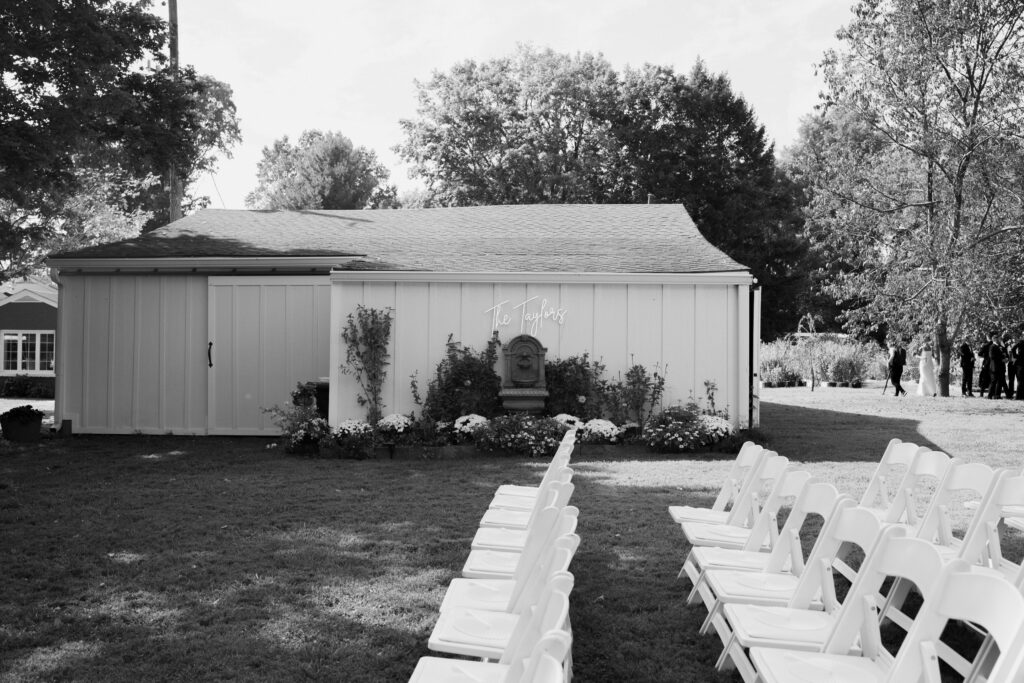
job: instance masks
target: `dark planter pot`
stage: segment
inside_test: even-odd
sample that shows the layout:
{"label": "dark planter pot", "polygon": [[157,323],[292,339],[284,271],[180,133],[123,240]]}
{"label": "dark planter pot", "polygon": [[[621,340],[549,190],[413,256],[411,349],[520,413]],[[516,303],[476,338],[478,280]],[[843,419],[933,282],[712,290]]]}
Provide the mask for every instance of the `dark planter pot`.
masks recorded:
{"label": "dark planter pot", "polygon": [[764,381],[766,382],[762,382],[762,387],[765,388],[771,388],[775,387],[776,383],[771,381]]}
{"label": "dark planter pot", "polygon": [[0,420],[0,428],[2,428],[3,436],[10,441],[21,442],[30,442],[40,440],[41,436],[42,418],[40,417],[28,422],[23,422],[12,420]]}
{"label": "dark planter pot", "polygon": [[839,382],[838,385],[839,387],[846,388],[850,387],[850,382]]}

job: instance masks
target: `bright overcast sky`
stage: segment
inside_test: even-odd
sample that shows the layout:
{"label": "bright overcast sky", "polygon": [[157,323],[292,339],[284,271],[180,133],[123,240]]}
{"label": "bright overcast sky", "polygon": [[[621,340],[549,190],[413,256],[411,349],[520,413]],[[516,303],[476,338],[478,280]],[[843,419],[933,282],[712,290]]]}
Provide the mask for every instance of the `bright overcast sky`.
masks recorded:
{"label": "bright overcast sky", "polygon": [[849,20],[849,0],[345,0],[178,0],[180,60],[232,86],[244,141],[233,150],[233,159],[221,159],[214,181],[206,174],[195,189],[211,197],[211,208],[244,208],[244,196],[255,187],[256,167],[264,147],[286,134],[293,142],[304,129],[337,130],[357,144],[375,151],[400,189],[418,186],[391,149],[402,137],[399,120],[415,116],[416,96],[414,80],[427,81],[434,71],[444,71],[464,59],[484,60],[512,54],[518,42],[566,53],[601,52],[616,69],[648,63],[671,66],[685,74],[700,56],[714,73],[727,73],[734,89],[748,101],[780,151],[794,140],[800,118],[812,110],[822,85],[813,72],[825,49],[836,46],[835,32]]}

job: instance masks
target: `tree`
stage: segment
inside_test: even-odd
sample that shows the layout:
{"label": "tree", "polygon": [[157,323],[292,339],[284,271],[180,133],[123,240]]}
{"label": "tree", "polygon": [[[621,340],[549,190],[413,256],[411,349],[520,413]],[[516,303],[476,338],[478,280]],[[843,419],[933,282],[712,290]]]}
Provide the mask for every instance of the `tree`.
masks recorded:
{"label": "tree", "polygon": [[281,210],[392,208],[397,204],[396,189],[387,183],[389,176],[387,169],[377,160],[375,153],[363,147],[354,147],[352,142],[340,133],[311,130],[302,133],[296,145],[292,145],[286,136],[263,149],[263,157],[258,165],[258,186],[246,198],[246,206],[252,209]]}
{"label": "tree", "polygon": [[[1,261],[4,273],[36,266],[53,241],[61,242],[71,215],[80,215],[84,207],[123,209],[122,217],[130,223],[147,214],[149,225],[166,223],[167,199],[150,177],[165,175],[170,159],[174,158],[187,182],[212,165],[214,149],[225,153],[240,138],[229,86],[187,68],[173,75],[165,67],[166,23],[148,11],[150,2],[19,0],[0,4],[0,70],[5,75],[0,84],[0,230],[3,234]],[[128,196],[98,178],[116,179],[134,193]],[[81,200],[98,192],[107,197],[101,202]]]}
{"label": "tree", "polygon": [[406,140],[395,149],[412,165],[412,173],[424,179],[429,200],[438,205],[534,203],[599,203],[680,202],[686,205],[702,233],[714,244],[748,267],[764,286],[764,332],[769,338],[794,328],[801,312],[798,301],[806,288],[806,243],[801,237],[800,188],[776,168],[773,148],[746,101],[734,94],[726,76],[711,74],[699,61],[687,77],[667,67],[648,66],[618,74],[600,54],[565,55],[521,46],[513,56],[481,63],[466,61],[420,85],[417,118],[401,121]]}
{"label": "tree", "polygon": [[[1024,120],[1019,93],[1024,67],[1024,5],[990,0],[862,0],[853,8],[854,20],[838,35],[845,44],[843,51],[827,53],[822,65],[828,90],[821,117],[806,129],[795,161],[810,189],[809,228],[830,266],[829,287],[834,296],[854,303],[846,319],[852,329],[866,330],[883,325],[898,334],[927,336],[940,352],[940,393],[948,397],[950,356],[954,342],[1007,301],[1012,279],[999,269],[1020,255],[1021,208],[1019,163]],[[1013,323],[1022,315],[1018,302]]]}

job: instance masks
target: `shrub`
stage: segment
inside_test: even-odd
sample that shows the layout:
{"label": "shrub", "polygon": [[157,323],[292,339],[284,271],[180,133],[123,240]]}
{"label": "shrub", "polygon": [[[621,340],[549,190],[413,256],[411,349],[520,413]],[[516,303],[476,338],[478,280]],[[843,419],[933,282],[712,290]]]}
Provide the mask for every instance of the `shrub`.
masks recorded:
{"label": "shrub", "polygon": [[46,399],[53,399],[55,395],[55,377],[41,377],[25,375],[16,375],[0,378],[0,396],[11,398]]}
{"label": "shrub", "polygon": [[599,419],[592,419],[585,423],[580,430],[580,437],[583,442],[595,444],[612,443],[616,443],[619,441],[623,431],[609,420]]}
{"label": "shrub", "polygon": [[453,431],[457,437],[468,439],[473,437],[479,429],[487,427],[489,420],[481,415],[472,414],[461,416],[454,421],[453,426]]}
{"label": "shrub", "polygon": [[362,459],[370,456],[374,443],[374,431],[369,423],[361,420],[345,419],[334,430],[332,435],[334,444],[343,456],[355,459]]}
{"label": "shrub", "polygon": [[577,428],[583,425],[584,421],[570,414],[561,413],[551,418],[569,428]]}
{"label": "shrub", "polygon": [[475,442],[478,449],[489,452],[501,451],[533,457],[547,457],[554,454],[568,428],[564,425],[551,418],[540,418],[514,413],[494,418],[485,426],[479,427],[474,433]]}
{"label": "shrub", "polygon": [[584,421],[601,416],[606,381],[602,378],[605,367],[601,362],[589,360],[589,354],[585,353],[580,356],[574,356],[564,359],[546,360],[545,365],[545,374],[547,389],[549,394],[546,400],[546,410],[548,414],[563,414],[577,415]]}
{"label": "shrub", "polygon": [[319,416],[315,405],[291,405],[283,407],[277,406],[263,411],[270,414],[272,420],[281,430],[281,435],[286,451],[290,453],[317,453],[323,445],[331,445],[334,441],[334,436],[327,420]]}
{"label": "shrub", "polygon": [[657,369],[649,371],[641,365],[635,364],[627,370],[625,376],[607,383],[604,395],[604,400],[607,416],[617,424],[633,421],[638,425],[641,432],[645,430],[655,410],[659,406],[664,391],[665,379]]}
{"label": "shrub", "polygon": [[452,421],[461,416],[473,413],[488,417],[498,414],[501,408],[499,396],[502,381],[494,370],[497,359],[498,338],[496,333],[488,342],[486,350],[479,353],[452,342],[450,335],[445,357],[438,365],[434,379],[430,381],[422,413],[437,421]]}
{"label": "shrub", "polygon": [[411,427],[413,422],[409,417],[399,414],[390,414],[380,419],[376,424],[376,430],[383,440],[394,443],[401,439]]}
{"label": "shrub", "polygon": [[710,446],[734,433],[731,423],[725,418],[719,415],[701,413],[698,405],[692,403],[684,407],[678,406],[668,408],[653,419],[651,425],[643,434],[641,438],[648,447],[657,452],[682,452]]}
{"label": "shrub", "polygon": [[777,340],[770,343],[762,343],[760,350],[760,378],[762,382],[777,384],[798,383],[802,381],[802,377],[800,369],[801,363],[797,346],[786,340]]}
{"label": "shrub", "polygon": [[390,340],[393,313],[392,309],[379,310],[358,305],[355,314],[349,314],[341,333],[342,338],[346,346],[346,361],[341,367],[342,372],[354,376],[362,392],[356,397],[359,405],[367,408],[367,420],[372,424],[380,420],[383,410],[382,388],[386,376],[389,354],[388,348]]}
{"label": "shrub", "polygon": [[31,405],[28,404],[12,408],[0,415],[0,421],[23,424],[28,424],[40,419],[44,416],[44,412],[35,408]]}

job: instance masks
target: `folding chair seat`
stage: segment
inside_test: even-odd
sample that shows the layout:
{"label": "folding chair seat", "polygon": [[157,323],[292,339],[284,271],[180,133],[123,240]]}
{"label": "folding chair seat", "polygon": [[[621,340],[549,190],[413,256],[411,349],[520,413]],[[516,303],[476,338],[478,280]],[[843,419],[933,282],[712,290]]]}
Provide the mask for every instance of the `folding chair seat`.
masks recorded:
{"label": "folding chair seat", "polygon": [[571,482],[573,471],[569,468],[565,467],[560,469],[556,476],[543,484],[541,494],[533,500],[533,506],[528,509],[512,509],[496,507],[489,508],[482,517],[479,526],[512,529],[527,529],[544,505],[544,501],[549,500],[548,492],[557,491],[554,505],[561,507],[567,504],[574,490],[574,486]]}
{"label": "folding chair seat", "polygon": [[821,532],[811,551],[805,569],[799,573],[796,568],[786,573],[709,570],[705,573],[705,584],[714,600],[708,607],[710,612],[699,632],[706,633],[713,627],[725,644],[731,639],[731,630],[723,615],[723,607],[728,604],[739,603],[763,606],[785,606],[793,601],[810,609],[834,610],[837,606],[833,569],[841,561],[840,550],[856,546],[866,553],[874,546],[884,526],[872,512],[853,505],[852,499],[838,501],[836,510]]}
{"label": "folding chair seat", "polygon": [[451,581],[438,611],[442,612],[455,608],[474,608],[493,611],[519,613],[528,606],[536,603],[545,583],[556,572],[567,571],[580,542],[580,537],[575,534],[565,534],[550,544],[550,551],[546,548],[538,560],[513,579],[476,579],[456,578]]}
{"label": "folding chair seat", "polygon": [[529,490],[528,494],[503,491],[508,485],[502,485],[492,498],[488,506],[489,509],[531,510],[537,499],[542,498],[541,491],[545,490],[545,485],[554,480],[558,477],[562,469],[568,467],[570,459],[570,454],[568,450],[564,452],[560,449],[549,464],[539,485],[535,487],[522,487],[523,490]]}
{"label": "folding chair seat", "polygon": [[[557,450],[545,474],[554,469],[568,465],[569,459],[575,447],[577,429],[569,429],[563,437]],[[535,498],[539,491],[540,485],[536,486],[509,484],[503,484],[498,487],[491,505],[495,506],[501,497],[518,498]],[[514,501],[508,501],[509,505]]]}
{"label": "folding chair seat", "polygon": [[755,529],[744,548],[739,550],[713,547],[693,547],[683,568],[693,585],[687,604],[692,604],[702,597],[710,604],[710,596],[700,594],[704,588],[704,573],[710,569],[728,569],[742,571],[760,571],[777,572],[786,571],[796,567],[797,573],[801,572],[804,565],[801,531],[809,515],[821,516],[823,526],[827,524],[840,500],[853,500],[841,493],[831,484],[811,480],[800,491],[776,543],[769,554],[760,550],[760,530]]}
{"label": "folding chair seat", "polygon": [[556,594],[568,597],[572,590],[574,579],[570,572],[558,572],[550,577],[536,603],[528,607],[518,614],[469,608],[456,608],[441,612],[428,641],[428,649],[451,654],[495,660],[499,659],[530,631],[544,631],[562,626],[562,623],[551,623],[551,604],[559,604],[553,599]]}
{"label": "folding chair seat", "polygon": [[[770,550],[778,533],[777,517],[780,508],[787,498],[795,497],[810,478],[810,474],[802,471],[787,472],[788,459],[770,453],[758,479],[760,483],[756,492],[752,490],[748,494],[751,498],[749,505],[752,516],[745,524],[715,524],[700,522],[682,522],[681,528],[688,543],[692,546],[712,546],[724,548],[743,549],[753,532],[758,531],[761,536],[760,548],[766,551]],[[768,494],[761,500],[761,486],[771,487]]]}
{"label": "folding chair seat", "polygon": [[[539,521],[540,510],[532,515],[528,527],[518,528],[491,526],[480,526],[474,536],[471,546],[472,550],[487,550],[520,552],[534,533],[534,528]],[[549,489],[549,499],[546,505],[560,509],[565,508],[574,490],[574,486],[571,482],[564,484],[556,482]],[[498,521],[499,517],[495,516],[490,518],[494,522]]]}
{"label": "folding chair seat", "polygon": [[[455,682],[480,683],[564,683],[567,679],[564,671],[571,651],[571,635],[563,629],[556,629],[548,632],[528,650],[526,656],[511,656],[508,663],[468,661],[460,659],[433,657],[424,657],[420,659],[410,679],[410,683],[451,683]],[[565,601],[567,615],[569,601]]]}
{"label": "folding chair seat", "polygon": [[567,506],[560,509],[550,506],[541,511],[537,521],[531,528],[531,535],[521,552],[494,550],[471,550],[464,565],[462,573],[464,578],[487,579],[512,579],[522,572],[527,572],[548,545],[560,536],[573,533],[576,527],[579,511],[575,506]]}
{"label": "folding chair seat", "polygon": [[[746,515],[746,506],[750,499],[746,494],[763,463],[765,452],[761,446],[749,441],[744,443],[733,462],[729,471],[715,500],[710,508],[689,506],[669,506],[669,514],[676,523],[688,521],[712,523],[740,523]],[[742,501],[741,508],[736,507]]]}
{"label": "folding chair seat", "polygon": [[[800,680],[842,683],[849,681],[879,683],[937,682],[941,680],[939,645],[942,633],[952,620],[977,624],[990,633],[1000,649],[987,678],[990,683],[1020,682],[1019,653],[1011,648],[1020,641],[1024,626],[1024,597],[1016,587],[1000,577],[971,572],[964,561],[955,560],[944,564],[936,580],[929,585],[923,580],[917,584],[924,596],[924,601],[910,631],[893,659],[881,645],[871,599],[866,598],[854,605],[849,618],[843,618],[830,635],[823,652],[808,653],[784,649],[756,647],[750,649],[750,659],[763,683]],[[848,654],[859,636],[862,652],[861,656]],[[911,557],[908,568],[920,563]]]}

